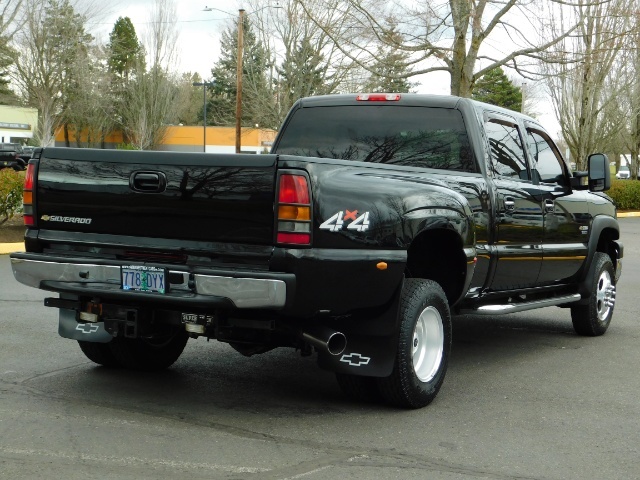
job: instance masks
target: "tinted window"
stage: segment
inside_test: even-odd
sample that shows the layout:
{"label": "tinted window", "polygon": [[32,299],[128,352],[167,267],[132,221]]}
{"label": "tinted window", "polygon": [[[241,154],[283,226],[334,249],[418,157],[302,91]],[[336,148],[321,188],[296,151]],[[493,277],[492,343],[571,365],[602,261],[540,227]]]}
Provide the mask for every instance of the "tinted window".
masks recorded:
{"label": "tinted window", "polygon": [[550,141],[537,132],[529,130],[528,133],[528,142],[529,148],[534,160],[534,167],[538,174],[541,182],[546,183],[558,183],[562,184],[565,182],[564,171],[561,165],[562,161],[557,154]]}
{"label": "tinted window", "polygon": [[517,126],[499,122],[491,121],[484,125],[489,139],[492,160],[491,166],[495,175],[503,177],[509,177],[513,179],[528,180],[530,179],[525,158],[524,150]]}
{"label": "tinted window", "polygon": [[273,153],[318,157],[431,168],[473,172],[477,171],[461,114],[456,110],[422,107],[363,105],[303,108],[296,110]]}

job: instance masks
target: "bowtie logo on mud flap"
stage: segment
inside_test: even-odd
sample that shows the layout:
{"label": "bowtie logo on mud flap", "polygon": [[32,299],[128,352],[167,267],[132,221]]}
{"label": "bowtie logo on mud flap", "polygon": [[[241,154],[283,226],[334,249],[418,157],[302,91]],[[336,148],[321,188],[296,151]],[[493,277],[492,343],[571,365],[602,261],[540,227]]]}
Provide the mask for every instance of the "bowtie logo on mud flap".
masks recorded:
{"label": "bowtie logo on mud flap", "polygon": [[352,353],[348,355],[343,355],[340,360],[342,362],[347,363],[351,366],[357,367],[366,365],[370,362],[371,358],[363,356],[358,353]]}
{"label": "bowtie logo on mud flap", "polygon": [[84,323],[80,323],[76,326],[76,330],[78,330],[85,334],[89,334],[94,333],[99,330],[99,326],[94,324]]}

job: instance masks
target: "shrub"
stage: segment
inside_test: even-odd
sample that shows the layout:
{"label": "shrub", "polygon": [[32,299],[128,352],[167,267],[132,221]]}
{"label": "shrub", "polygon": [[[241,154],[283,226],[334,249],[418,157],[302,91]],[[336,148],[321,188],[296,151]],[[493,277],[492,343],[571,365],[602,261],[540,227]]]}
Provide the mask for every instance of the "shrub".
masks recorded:
{"label": "shrub", "polygon": [[611,189],[606,192],[615,202],[619,210],[640,210],[640,181],[632,180],[617,180],[613,179]]}
{"label": "shrub", "polygon": [[22,194],[25,172],[17,172],[9,168],[0,169],[0,225],[4,223],[22,211]]}

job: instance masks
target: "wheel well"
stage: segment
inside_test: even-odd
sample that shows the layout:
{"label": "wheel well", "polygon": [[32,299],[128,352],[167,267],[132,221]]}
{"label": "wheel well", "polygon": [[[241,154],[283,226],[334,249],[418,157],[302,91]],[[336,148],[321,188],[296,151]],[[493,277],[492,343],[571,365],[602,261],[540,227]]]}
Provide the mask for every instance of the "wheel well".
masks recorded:
{"label": "wheel well", "polygon": [[466,258],[464,254],[462,240],[455,231],[440,229],[424,232],[414,239],[409,248],[405,276],[409,278],[421,278],[433,280],[441,286],[445,293],[450,304],[454,303],[461,295],[467,271]]}
{"label": "wheel well", "polygon": [[598,240],[596,251],[608,254],[615,266],[616,261],[619,256],[616,245],[613,241],[619,239],[619,234],[616,230],[611,228],[607,228],[602,231]]}

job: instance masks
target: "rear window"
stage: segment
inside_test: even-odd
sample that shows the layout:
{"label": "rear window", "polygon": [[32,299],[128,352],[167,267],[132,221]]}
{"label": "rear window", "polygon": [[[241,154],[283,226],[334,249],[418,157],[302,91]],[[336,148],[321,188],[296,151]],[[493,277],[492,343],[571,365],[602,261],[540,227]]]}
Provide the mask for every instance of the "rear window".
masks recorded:
{"label": "rear window", "polygon": [[470,172],[477,172],[461,113],[456,110],[440,108],[397,106],[364,105],[303,108],[294,112],[273,153],[348,160]]}

